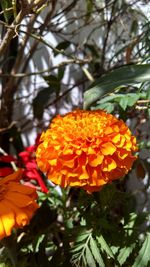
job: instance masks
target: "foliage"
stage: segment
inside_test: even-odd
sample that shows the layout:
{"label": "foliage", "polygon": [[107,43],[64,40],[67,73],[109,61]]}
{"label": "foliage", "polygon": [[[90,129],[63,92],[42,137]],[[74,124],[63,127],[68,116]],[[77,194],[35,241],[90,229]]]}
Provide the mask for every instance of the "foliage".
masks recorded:
{"label": "foliage", "polygon": [[[1,33],[0,54],[1,69],[0,73],[2,94],[1,99],[0,126],[0,166],[1,176],[5,176],[19,166],[24,168],[25,175],[22,182],[35,187],[38,193],[38,202],[40,207],[28,226],[14,231],[10,237],[1,240],[0,255],[0,267],[29,267],[49,267],[53,266],[60,267],[106,267],[131,267],[148,267],[150,263],[150,234],[149,221],[150,217],[149,202],[150,170],[149,159],[150,137],[149,133],[150,107],[150,42],[149,38],[150,24],[147,12],[149,2],[145,0],[127,1],[98,1],[94,0],[72,1],[53,0],[49,1],[38,0],[34,1],[24,0],[20,1],[0,0],[0,29]],[[53,185],[37,168],[35,157],[36,146],[33,139],[46,128],[52,118],[59,113],[63,113],[83,106],[86,109],[103,109],[115,115],[126,122],[137,139],[139,150],[137,154],[138,158],[129,174],[121,179],[103,187],[100,192],[89,194],[82,190],[70,188],[64,189]]]}

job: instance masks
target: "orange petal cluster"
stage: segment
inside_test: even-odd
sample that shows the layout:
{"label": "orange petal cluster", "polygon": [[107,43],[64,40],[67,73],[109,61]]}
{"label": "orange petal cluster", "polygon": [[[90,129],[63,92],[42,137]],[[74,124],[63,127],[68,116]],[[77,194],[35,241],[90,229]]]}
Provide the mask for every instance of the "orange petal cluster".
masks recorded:
{"label": "orange petal cluster", "polygon": [[91,111],[77,110],[66,114],[64,117],[59,115],[54,118],[48,130],[41,135],[40,142],[36,152],[36,158],[39,168],[45,173],[52,182],[63,187],[70,186],[81,187],[89,192],[98,191],[103,185],[121,177],[128,173],[131,168],[133,163],[136,158],[133,154],[137,149],[136,140],[126,125],[122,120],[118,120],[116,117],[101,110]]}
{"label": "orange petal cluster", "polygon": [[39,207],[35,200],[37,196],[35,189],[27,186],[23,185],[19,182],[22,176],[22,171],[20,170],[18,171],[5,177],[0,179],[0,239],[1,239],[10,235],[11,235],[13,227],[14,228],[19,228],[24,226],[29,223],[30,220],[37,209]]}

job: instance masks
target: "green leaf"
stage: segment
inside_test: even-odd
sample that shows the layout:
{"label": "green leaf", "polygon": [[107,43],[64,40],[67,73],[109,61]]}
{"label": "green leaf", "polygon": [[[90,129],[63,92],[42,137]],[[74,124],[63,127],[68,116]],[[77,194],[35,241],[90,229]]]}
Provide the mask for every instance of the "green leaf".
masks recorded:
{"label": "green leaf", "polygon": [[57,77],[53,75],[46,75],[48,76],[43,76],[44,79],[47,83],[51,89],[51,92],[57,92],[55,93],[59,92],[60,88],[60,79]]}
{"label": "green leaf", "polygon": [[91,109],[93,110],[97,109],[101,109],[107,111],[109,113],[113,112],[114,111],[114,107],[115,107],[113,103],[107,102],[108,103],[104,103],[96,105],[96,107],[92,107]]}
{"label": "green leaf", "polygon": [[85,254],[86,260],[89,267],[92,267],[90,266],[95,267],[96,267],[95,261],[91,252],[88,246],[87,246]]}
{"label": "green leaf", "polygon": [[[115,104],[116,103],[118,103],[124,111],[128,106],[131,107],[136,103],[138,99],[146,99],[146,93],[136,93],[120,94],[116,93],[118,94],[112,94],[103,98],[97,102],[98,104],[94,107],[90,108],[93,109],[104,109],[108,112],[110,113],[114,110]],[[112,102],[114,103],[111,103]]]}
{"label": "green leaf", "polygon": [[141,248],[135,261],[132,267],[144,267],[148,266],[148,264],[150,261],[150,233],[147,233],[146,237]]}
{"label": "green leaf", "polygon": [[128,104],[127,102],[128,106],[132,107],[137,101],[140,97],[140,94],[128,94]]}
{"label": "green leaf", "polygon": [[90,247],[93,255],[96,261],[100,267],[105,267],[105,265],[100,253],[100,251],[97,246],[96,242],[92,237],[90,240]]}
{"label": "green leaf", "polygon": [[105,251],[107,255],[108,255],[112,258],[114,259],[114,257],[113,253],[111,249],[101,234],[99,237],[96,237],[98,242],[103,250]]}
{"label": "green leaf", "polygon": [[129,236],[131,236],[134,230],[134,228],[136,221],[138,217],[136,213],[132,212],[134,213],[130,213],[129,215],[129,219],[128,223],[124,226],[124,228]]}
{"label": "green leaf", "polygon": [[65,70],[66,69],[65,66],[60,66],[58,69],[58,77],[59,81],[62,80],[63,76],[64,76]]}
{"label": "green leaf", "polygon": [[[89,247],[90,238],[91,240],[92,236],[91,230],[88,230],[84,229],[84,232],[81,233],[75,240],[76,240],[74,245],[71,250],[72,255],[71,259],[71,263],[76,266],[80,266],[81,263],[83,263],[83,266],[87,266],[87,264],[90,266],[96,266],[94,265],[89,265],[90,264],[94,262],[95,263],[93,256],[92,254],[91,256],[91,250],[89,253],[90,248]],[[80,247],[78,250],[78,246]]]}
{"label": "green leaf", "polygon": [[136,93],[138,94],[132,93],[128,93],[130,94],[117,94],[115,100],[114,98],[114,102],[116,100],[122,108],[124,110],[126,110],[127,106],[132,107],[142,95],[141,93]]}
{"label": "green leaf", "polygon": [[60,53],[62,52],[60,51],[64,51],[69,47],[70,43],[69,41],[62,41],[64,42],[60,42],[55,48],[57,50],[53,51],[54,55],[55,56],[59,54]]}
{"label": "green leaf", "polygon": [[43,89],[38,92],[37,96],[33,99],[33,104],[32,102],[33,108],[34,117],[40,120],[41,119],[42,119],[45,106],[47,105],[49,101],[52,94],[53,93],[55,92],[55,88],[53,87],[47,87]]}
{"label": "green leaf", "polygon": [[126,109],[128,105],[128,97],[126,97],[125,94],[123,98],[121,98],[119,103],[122,109],[125,110],[126,110]]}
{"label": "green leaf", "polygon": [[79,252],[80,254],[80,252],[83,248],[83,244],[81,242],[80,246],[78,243],[76,246],[75,245],[71,251],[72,251],[72,252],[77,254]]}
{"label": "green leaf", "polygon": [[117,259],[121,266],[125,263],[127,259],[130,255],[135,247],[135,244],[131,244],[131,246],[122,248],[120,251],[118,256]]}
{"label": "green leaf", "polygon": [[[81,242],[87,239],[89,235],[91,232],[91,230],[84,232],[82,232],[80,233],[75,240],[75,242]],[[85,230],[84,229],[84,231],[85,231]]]}
{"label": "green leaf", "polygon": [[150,64],[146,64],[142,65],[130,65],[122,67],[113,71],[101,78],[91,85],[91,88],[84,93],[84,109],[88,109],[89,108],[96,102],[105,95],[112,92],[117,88],[121,86],[130,85],[134,85],[138,83],[142,83],[150,80]]}

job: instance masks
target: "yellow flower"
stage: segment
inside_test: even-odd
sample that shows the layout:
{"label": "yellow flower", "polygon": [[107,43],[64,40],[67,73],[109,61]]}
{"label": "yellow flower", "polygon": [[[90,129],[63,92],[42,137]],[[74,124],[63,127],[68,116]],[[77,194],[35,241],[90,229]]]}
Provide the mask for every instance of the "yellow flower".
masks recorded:
{"label": "yellow flower", "polygon": [[63,187],[70,186],[81,187],[89,192],[98,191],[103,185],[121,177],[128,173],[131,168],[133,163],[136,158],[133,154],[137,149],[135,137],[131,135],[130,130],[122,120],[118,120],[116,117],[101,110],[93,111],[76,110],[63,116],[58,115],[52,122],[49,129],[41,135],[40,142],[36,152],[37,163],[40,169],[45,173],[51,181]]}
{"label": "yellow flower", "polygon": [[0,179],[0,239],[1,239],[10,235],[11,235],[13,227],[14,228],[19,228],[24,226],[28,224],[34,213],[37,209],[39,205],[34,201],[37,197],[36,191],[33,188],[20,184],[20,180],[22,176],[22,171],[20,170],[10,175]]}

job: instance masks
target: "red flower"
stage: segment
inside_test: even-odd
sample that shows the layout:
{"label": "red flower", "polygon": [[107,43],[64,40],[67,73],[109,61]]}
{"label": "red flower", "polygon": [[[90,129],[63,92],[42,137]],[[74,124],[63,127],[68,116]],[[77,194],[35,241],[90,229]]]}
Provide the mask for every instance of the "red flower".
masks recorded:
{"label": "red flower", "polygon": [[[0,170],[0,177],[4,177],[8,175],[13,173],[14,171],[11,165],[10,164],[11,162],[15,162],[17,166],[22,167],[24,168],[23,175],[23,177],[24,181],[29,183],[32,184],[31,181],[32,180],[36,181],[37,183],[40,187],[42,192],[46,193],[49,191],[48,190],[43,181],[42,175],[41,174],[37,167],[37,165],[35,159],[35,151],[39,142],[40,135],[38,135],[36,139],[35,145],[30,146],[25,148],[25,150],[19,153],[18,161],[14,156],[10,155],[4,155],[0,156],[0,161],[2,164]],[[33,187],[36,187],[36,185],[33,185]]]}
{"label": "red flower", "polygon": [[26,180],[34,180],[38,183],[41,188],[42,192],[47,193],[48,191],[48,190],[43,181],[42,177],[37,168],[37,165],[35,159],[35,153],[36,145],[34,146],[30,146],[25,149],[25,151],[19,153],[19,157],[20,157],[23,164],[25,168],[24,170],[23,177]]}
{"label": "red flower", "polygon": [[13,173],[13,169],[10,167],[3,167],[1,168],[0,169],[0,177],[4,177],[9,175],[9,174]]}
{"label": "red flower", "polygon": [[15,162],[16,160],[16,158],[11,155],[1,155],[0,157],[0,161],[3,165],[1,166],[4,166],[0,168],[0,177],[4,177],[8,175],[13,173],[14,171],[12,168],[12,167],[7,166],[10,164],[8,163]]}

